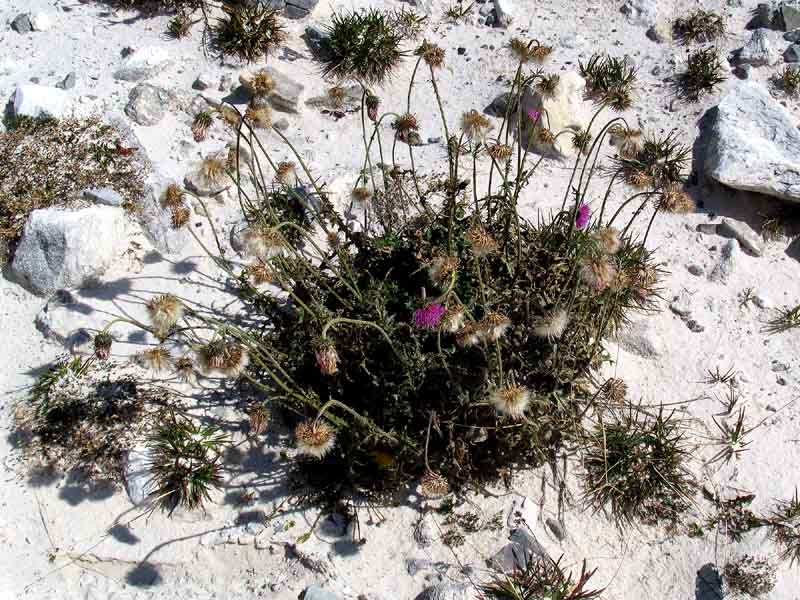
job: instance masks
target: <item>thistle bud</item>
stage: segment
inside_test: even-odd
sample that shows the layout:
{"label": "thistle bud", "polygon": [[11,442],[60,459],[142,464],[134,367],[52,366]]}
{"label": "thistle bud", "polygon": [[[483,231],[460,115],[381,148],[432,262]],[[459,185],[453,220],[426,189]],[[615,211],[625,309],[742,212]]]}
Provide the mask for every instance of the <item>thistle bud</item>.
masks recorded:
{"label": "thistle bud", "polygon": [[109,358],[113,340],[112,336],[105,332],[99,332],[94,339],[94,353],[97,359],[101,361],[105,361]]}

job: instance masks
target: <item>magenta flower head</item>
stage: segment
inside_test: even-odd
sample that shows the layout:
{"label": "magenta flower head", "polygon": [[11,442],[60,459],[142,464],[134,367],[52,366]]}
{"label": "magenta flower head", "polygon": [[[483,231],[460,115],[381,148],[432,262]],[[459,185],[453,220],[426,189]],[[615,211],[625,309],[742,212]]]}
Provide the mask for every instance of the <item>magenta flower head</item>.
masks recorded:
{"label": "magenta flower head", "polygon": [[527,112],[527,116],[530,121],[534,123],[538,121],[541,115],[542,114],[538,111],[534,110],[531,110]]}
{"label": "magenta flower head", "polygon": [[589,205],[585,203],[582,203],[579,208],[577,213],[575,222],[577,229],[582,230],[588,226],[590,219],[592,215],[592,211]]}
{"label": "magenta flower head", "polygon": [[429,304],[423,308],[416,310],[414,314],[414,322],[417,327],[427,329],[434,329],[438,327],[443,317],[447,311],[443,305],[439,304]]}

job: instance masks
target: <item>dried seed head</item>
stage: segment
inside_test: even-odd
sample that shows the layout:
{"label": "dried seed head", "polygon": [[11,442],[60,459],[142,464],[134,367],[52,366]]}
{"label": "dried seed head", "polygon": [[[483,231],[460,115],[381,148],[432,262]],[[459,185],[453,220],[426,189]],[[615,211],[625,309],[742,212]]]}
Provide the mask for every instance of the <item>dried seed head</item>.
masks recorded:
{"label": "dried seed head", "polygon": [[150,320],[157,336],[163,338],[167,337],[174,326],[182,317],[184,313],[184,306],[180,299],[172,294],[164,294],[151,299],[147,304],[147,309]]}
{"label": "dried seed head", "polygon": [[465,347],[471,347],[479,344],[481,340],[480,329],[477,323],[466,323],[461,329],[456,332],[456,340],[459,345]]}
{"label": "dried seed head", "polygon": [[297,177],[296,170],[296,166],[294,162],[285,161],[287,162],[280,162],[277,166],[275,178],[275,181],[283,185],[295,185]]}
{"label": "dried seed head", "polygon": [[258,259],[256,261],[245,268],[245,275],[250,278],[255,285],[264,285],[273,283],[275,280],[275,273],[269,264],[262,260]]}
{"label": "dried seed head", "polygon": [[432,69],[439,68],[443,66],[445,55],[445,50],[437,45],[424,41],[415,52],[416,55],[421,56],[424,62]]}
{"label": "dried seed head", "polygon": [[509,318],[499,313],[494,312],[488,314],[479,324],[479,331],[480,335],[490,341],[496,341],[503,337],[512,324]]}
{"label": "dried seed head", "polygon": [[254,129],[271,129],[272,125],[272,109],[266,105],[261,105],[257,106],[249,106],[246,111],[245,118]]}
{"label": "dried seed head", "polygon": [[695,204],[690,195],[677,184],[668,184],[664,189],[660,197],[659,206],[661,210],[674,213],[686,213],[695,210]]}
{"label": "dried seed head", "polygon": [[569,316],[566,310],[560,308],[556,308],[545,315],[539,320],[534,328],[534,334],[539,337],[552,341],[561,338],[569,323]]}
{"label": "dried seed head", "polygon": [[599,293],[615,284],[617,280],[617,270],[608,256],[598,256],[589,258],[583,260],[579,268],[579,275],[582,281],[596,292]]}
{"label": "dried seed head", "polygon": [[335,375],[338,371],[339,356],[333,344],[329,342],[322,342],[317,348],[315,352],[315,356],[318,368],[322,374],[328,376]]}
{"label": "dried seed head", "polygon": [[331,250],[337,251],[341,246],[341,238],[337,232],[332,231],[328,233],[326,238],[328,246]]}
{"label": "dried seed head", "polygon": [[594,239],[604,252],[612,255],[617,253],[621,247],[620,232],[616,229],[612,227],[605,227],[596,229],[591,233],[591,237]]}
{"label": "dried seed head", "polygon": [[227,345],[225,350],[221,369],[227,377],[236,378],[242,373],[249,364],[249,354],[246,348],[239,344],[233,343]]}
{"label": "dried seed head", "polygon": [[176,375],[181,382],[193,385],[196,383],[196,372],[193,360],[187,355],[176,360],[174,367]]}
{"label": "dried seed head", "polygon": [[422,478],[420,482],[420,490],[423,496],[433,499],[445,496],[449,493],[450,489],[447,480],[441,475],[432,471],[428,471]]}
{"label": "dried seed head", "polygon": [[432,259],[428,266],[428,270],[429,276],[432,282],[441,288],[447,287],[458,270],[459,264],[458,258],[453,256],[449,257],[436,257]]}
{"label": "dried seed head", "polygon": [[526,388],[518,386],[506,386],[495,389],[490,399],[492,404],[498,412],[511,418],[518,419],[522,418],[530,402],[530,393]]}
{"label": "dried seed head", "polygon": [[207,373],[211,371],[221,370],[225,362],[226,345],[223,339],[217,339],[209,342],[200,348],[198,354],[203,371]]}
{"label": "dried seed head", "polygon": [[468,139],[474,143],[485,143],[486,137],[491,127],[491,121],[486,117],[473,109],[462,115],[461,127]]}
{"label": "dried seed head", "polygon": [[642,147],[642,132],[639,130],[631,129],[622,125],[614,125],[609,131],[609,136],[610,144],[618,149],[620,155],[624,158],[630,159],[636,156]]}
{"label": "dried seed head", "polygon": [[351,193],[352,200],[357,204],[364,207],[369,205],[373,197],[373,193],[370,189],[366,187],[361,186],[353,189]]}
{"label": "dried seed head", "polygon": [[636,170],[628,175],[625,180],[632,186],[639,189],[652,189],[655,185],[655,180],[652,175],[642,170]]}
{"label": "dried seed head", "polygon": [[346,96],[346,91],[343,87],[339,86],[333,86],[327,90],[327,95],[331,102],[331,105],[335,108],[341,108],[344,104]]}
{"label": "dried seed head", "polygon": [[97,359],[101,361],[105,361],[109,358],[112,345],[114,340],[112,336],[106,332],[102,331],[96,335],[94,339],[94,354]]}
{"label": "dried seed head", "polygon": [[261,70],[254,75],[249,81],[247,88],[254,99],[261,100],[268,98],[275,91],[275,83],[273,79],[266,70]]}
{"label": "dried seed head", "polygon": [[616,378],[611,378],[606,381],[602,387],[602,395],[606,400],[615,405],[620,405],[625,401],[627,393],[627,384],[622,379]]}
{"label": "dried seed head", "polygon": [[590,132],[581,129],[572,134],[572,144],[574,148],[583,154],[588,155],[591,148],[591,143],[593,138]]}
{"label": "dried seed head", "polygon": [[308,421],[298,425],[295,431],[295,436],[298,453],[321,459],[334,447],[335,441],[335,434],[332,428],[323,422],[319,421]]}
{"label": "dried seed head", "polygon": [[467,233],[467,239],[471,245],[474,256],[483,257],[492,254],[498,250],[498,244],[494,238],[490,235],[480,226],[472,226]]}
{"label": "dried seed head", "polygon": [[518,38],[513,38],[509,44],[510,50],[520,63],[525,64],[529,62],[534,62],[541,63],[552,53],[553,49],[552,47],[541,45],[537,40],[526,42]]}
{"label": "dried seed head", "polygon": [[503,144],[493,144],[486,149],[486,153],[493,159],[498,162],[504,162],[511,158],[513,154],[513,150],[510,146]]}
{"label": "dried seed head", "polygon": [[184,205],[185,194],[181,187],[176,184],[169,184],[165,190],[161,203],[163,208],[178,207]]}
{"label": "dried seed head", "polygon": [[170,213],[171,224],[174,229],[179,229],[186,225],[191,220],[191,211],[185,204],[180,206],[172,207]]}
{"label": "dried seed head", "polygon": [[536,90],[545,98],[553,98],[560,82],[560,76],[557,74],[550,74],[548,75],[543,75],[540,77],[535,85]]}
{"label": "dried seed head", "polygon": [[259,225],[252,225],[244,232],[242,237],[245,248],[250,254],[264,261],[282,254],[286,248],[285,240],[281,234],[273,228]]}
{"label": "dried seed head", "polygon": [[450,333],[457,333],[464,327],[465,317],[465,311],[463,307],[458,306],[453,308],[448,309],[443,318],[440,325],[443,330]]}
{"label": "dried seed head", "polygon": [[225,174],[226,164],[221,160],[214,157],[210,157],[203,160],[200,167],[200,175],[208,182],[213,184],[220,183]]}
{"label": "dried seed head", "polygon": [[536,130],[536,135],[538,142],[544,145],[552,145],[556,142],[556,137],[550,129],[543,127],[541,127]]}
{"label": "dried seed head", "polygon": [[227,125],[235,129],[239,127],[241,123],[241,116],[235,109],[226,105],[224,105],[218,108],[218,113],[221,120]]}
{"label": "dried seed head", "polygon": [[375,122],[377,120],[378,110],[380,103],[380,98],[368,91],[366,96],[365,103],[367,110],[368,117],[371,121]]}
{"label": "dried seed head", "polygon": [[410,132],[419,130],[419,125],[415,116],[410,113],[405,113],[398,118],[394,123],[394,128],[401,134],[407,135]]}
{"label": "dried seed head", "polygon": [[193,121],[191,128],[195,141],[199,142],[204,140],[208,130],[213,124],[213,114],[209,110],[198,112]]}
{"label": "dried seed head", "polygon": [[163,346],[156,346],[141,353],[140,358],[142,365],[157,372],[166,371],[172,365],[172,358],[167,348]]}
{"label": "dried seed head", "polygon": [[250,412],[249,417],[250,433],[253,435],[260,435],[267,431],[270,417],[269,411],[264,406],[258,406]]}

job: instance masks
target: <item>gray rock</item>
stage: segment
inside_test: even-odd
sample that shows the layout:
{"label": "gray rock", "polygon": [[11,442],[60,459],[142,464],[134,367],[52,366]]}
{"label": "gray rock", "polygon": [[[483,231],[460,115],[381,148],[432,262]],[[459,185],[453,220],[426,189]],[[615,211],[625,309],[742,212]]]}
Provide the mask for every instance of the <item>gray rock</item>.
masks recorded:
{"label": "gray rock", "polygon": [[333,593],[324,589],[317,585],[307,587],[304,593],[303,600],[339,600],[339,597]]}
{"label": "gray rock", "polygon": [[621,329],[616,335],[616,342],[626,351],[645,358],[654,358],[660,356],[663,352],[663,346],[660,339],[655,337],[648,322],[644,319],[631,324]]}
{"label": "gray rock", "polygon": [[745,80],[750,78],[753,66],[749,64],[742,64],[744,65],[739,65],[735,67],[734,71],[734,75],[740,79]]}
{"label": "gray rock", "polygon": [[468,589],[468,585],[444,584],[439,584],[425,589],[420,594],[416,596],[415,600],[463,600],[467,597]]}
{"label": "gray rock", "polygon": [[154,46],[146,46],[128,55],[124,60],[122,66],[113,74],[116,79],[128,81],[140,81],[155,76],[166,68],[170,63],[169,56],[166,50],[160,47]]}
{"label": "gray rock", "polygon": [[56,83],[55,87],[61,89],[65,90],[74,89],[76,82],[76,76],[75,72],[70,72],[62,81]]}
{"label": "gray rock", "polygon": [[124,469],[123,476],[125,488],[132,503],[137,506],[143,504],[154,490],[152,484],[152,474],[149,467],[152,459],[149,452],[146,448],[135,448],[129,451],[124,462]]}
{"label": "gray rock", "polygon": [[692,314],[693,304],[693,298],[686,290],[682,290],[677,297],[676,296],[670,306],[670,310],[677,315],[681,317],[688,317]]}
{"label": "gray rock", "polygon": [[[34,321],[37,329],[45,338],[61,345],[71,353],[88,355],[93,353],[93,336],[87,328],[87,313],[86,306],[77,301],[73,294],[66,290],[58,290],[47,302],[37,314]],[[92,325],[102,326],[102,323],[92,323]]]}
{"label": "gray rock", "polygon": [[202,73],[196,77],[192,85],[192,88],[199,91],[203,91],[207,90],[211,88],[215,85],[216,79],[213,74],[209,73]]}
{"label": "gray rock", "polygon": [[782,38],[790,42],[800,42],[800,29],[796,29],[791,31],[785,32]]}
{"label": "gray rock", "polygon": [[726,283],[734,271],[741,255],[741,250],[738,241],[734,239],[730,239],[725,244],[722,249],[721,255],[719,261],[709,276],[709,280],[719,283]]}
{"label": "gray rock", "polygon": [[748,27],[752,29],[763,28],[773,28],[775,21],[775,12],[772,4],[766,3],[759,3],[753,12],[753,16],[751,20],[748,24]]}
{"label": "gray rock", "polygon": [[712,113],[705,164],[707,175],[725,185],[737,189],[762,193],[795,202],[800,202],[800,156],[796,153],[800,143],[800,133],[791,114],[773,98],[765,88],[754,82],[742,81],[736,83]]}
{"label": "gray rock", "polygon": [[697,333],[703,332],[705,329],[705,327],[693,319],[691,319],[685,322],[690,331]]}
{"label": "gray rock", "polygon": [[12,263],[12,271],[38,295],[48,295],[61,288],[77,288],[94,281],[108,269],[122,252],[125,241],[126,217],[122,209],[106,206],[94,206],[76,210],[66,210],[51,208],[35,210],[29,215]]}
{"label": "gray rock", "polygon": [[342,110],[352,110],[359,109],[361,105],[362,89],[359,85],[352,85],[344,88],[344,93],[339,104],[328,94],[326,94],[308,99],[305,103],[308,106]]}
{"label": "gray rock", "polygon": [[33,28],[28,14],[20,14],[12,20],[11,24],[11,28],[18,33],[22,34],[31,32]]}
{"label": "gray rock", "polygon": [[660,43],[667,43],[673,40],[673,31],[671,23],[668,21],[660,18],[656,23],[650,26],[646,32],[646,36],[653,41]]}
{"label": "gray rock", "polygon": [[137,217],[142,229],[155,248],[162,254],[175,254],[183,250],[190,241],[191,235],[185,228],[175,229],[172,224],[172,215],[170,210],[163,207],[161,201],[164,192],[171,181],[158,174],[154,174],[150,177],[146,194],[137,213]]}
{"label": "gray rock", "polygon": [[717,226],[716,230],[717,234],[724,237],[736,239],[744,250],[757,257],[762,255],[763,251],[763,245],[761,237],[746,224],[735,220],[725,218]]}
{"label": "gray rock", "polygon": [[754,31],[745,46],[738,51],[736,55],[736,60],[742,64],[749,64],[755,66],[762,66],[769,65],[777,61],[777,56],[769,41],[767,29],[760,28]]}
{"label": "gray rock", "polygon": [[318,57],[324,56],[325,52],[325,48],[324,45],[329,36],[325,28],[318,24],[309,24],[305,29],[305,33],[304,38],[310,50]]}
{"label": "gray rock", "polygon": [[558,521],[549,517],[545,519],[545,523],[550,530],[557,539],[557,540],[562,541],[566,538],[566,533],[562,524]]}
{"label": "gray rock", "polygon": [[430,517],[423,515],[417,522],[415,525],[413,534],[416,542],[420,547],[430,547],[437,538],[435,530]]}
{"label": "gray rock", "polygon": [[25,116],[36,118],[48,116],[58,118],[63,117],[68,101],[68,96],[66,92],[58,88],[34,84],[18,85],[14,93],[13,106],[14,116]]}
{"label": "gray rock", "polygon": [[800,28],[800,6],[793,3],[782,3],[779,8],[781,25],[783,30],[788,31],[794,30]]}
{"label": "gray rock", "polygon": [[509,537],[511,542],[507,544],[486,562],[492,568],[504,572],[510,572],[519,569],[525,569],[532,560],[548,557],[548,553],[528,529],[519,528],[513,531]]}
{"label": "gray rock", "polygon": [[700,265],[695,264],[691,264],[686,267],[689,273],[695,276],[701,276],[705,274],[704,268]]}
{"label": "gray rock", "polygon": [[503,28],[508,28],[514,20],[516,9],[513,3],[513,0],[494,0],[495,18],[494,25]]}
{"label": "gray rock", "polygon": [[620,9],[620,12],[626,16],[628,20],[634,24],[642,26],[649,26],[654,24],[658,21],[659,13],[657,0],[627,0]]}
{"label": "gray rock", "polygon": [[407,571],[410,576],[415,576],[418,572],[433,569],[433,562],[428,559],[407,559],[406,564]]}
{"label": "gray rock", "polygon": [[83,191],[81,195],[85,198],[99,204],[115,207],[121,207],[125,202],[125,198],[113,189],[105,187],[99,188],[89,188]]}
{"label": "gray rock", "polygon": [[783,57],[785,62],[792,63],[800,62],[800,44],[794,43],[787,48],[784,52]]}
{"label": "gray rock", "polygon": [[[279,71],[271,67],[268,67],[264,69],[274,81],[275,87],[273,92],[268,99],[273,108],[279,111],[291,113],[299,113],[299,107],[304,92],[305,86]],[[239,81],[246,89],[255,73],[244,73],[239,76]]]}
{"label": "gray rock", "polygon": [[185,109],[186,113],[193,118],[202,112],[214,108],[214,105],[204,96],[198,93],[188,104]]}
{"label": "gray rock", "polygon": [[294,19],[299,19],[304,18],[309,15],[311,11],[315,8],[319,1],[320,0],[286,0],[284,13],[287,18]]}
{"label": "gray rock", "polygon": [[507,92],[501,94],[494,99],[484,110],[486,114],[500,118],[505,117],[508,104],[511,95]]}
{"label": "gray rock", "polygon": [[140,83],[133,88],[129,95],[129,100],[125,108],[125,113],[135,122],[140,125],[149,126],[159,123],[165,115],[168,108],[177,108],[178,104],[177,96],[173,92],[145,83]]}

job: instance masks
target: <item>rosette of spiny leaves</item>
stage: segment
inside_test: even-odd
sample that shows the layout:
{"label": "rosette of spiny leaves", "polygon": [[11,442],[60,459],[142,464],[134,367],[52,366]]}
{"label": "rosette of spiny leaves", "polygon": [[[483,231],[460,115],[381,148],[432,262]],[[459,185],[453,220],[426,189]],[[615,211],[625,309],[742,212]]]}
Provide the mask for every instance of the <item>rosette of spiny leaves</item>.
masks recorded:
{"label": "rosette of spiny leaves", "polygon": [[409,29],[409,19],[405,17],[398,18],[398,14],[372,9],[355,12],[334,14],[327,28],[328,34],[322,43],[323,73],[340,80],[354,80],[366,85],[374,85],[380,83],[393,74],[404,55],[401,45]]}
{"label": "rosette of spiny leaves", "polygon": [[597,103],[608,106],[619,113],[632,107],[634,87],[636,80],[636,68],[625,58],[619,58],[606,55],[595,54],[585,63],[579,63],[580,72],[586,81],[586,91],[588,96]]}
{"label": "rosette of spiny leaves", "polygon": [[209,500],[211,491],[220,486],[222,469],[220,458],[225,438],[216,427],[208,425],[200,425],[185,417],[181,417],[171,413],[161,419],[148,444],[151,457],[150,470],[153,476],[150,483],[155,504],[170,514],[180,507],[191,510],[202,507],[205,502]]}

